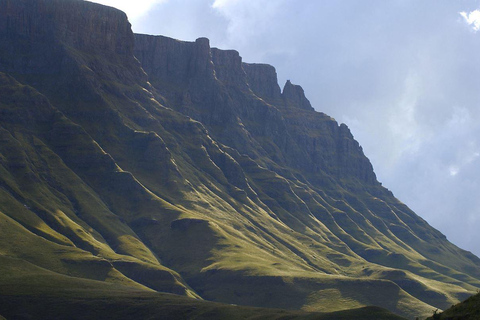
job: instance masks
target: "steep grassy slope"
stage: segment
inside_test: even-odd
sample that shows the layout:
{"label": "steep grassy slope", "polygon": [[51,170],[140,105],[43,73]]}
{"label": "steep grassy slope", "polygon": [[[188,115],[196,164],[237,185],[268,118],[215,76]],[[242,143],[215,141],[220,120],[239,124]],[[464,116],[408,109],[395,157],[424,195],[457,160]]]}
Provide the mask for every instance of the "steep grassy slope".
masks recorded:
{"label": "steep grassy slope", "polygon": [[476,295],[472,296],[465,300],[440,313],[439,313],[437,309],[432,317],[428,318],[428,320],[469,320],[480,319],[480,295],[478,292]]}
{"label": "steep grassy slope", "polygon": [[[79,126],[72,123],[49,104],[46,98],[30,87],[22,85],[9,76],[0,73],[0,104],[2,112],[1,126],[0,197],[0,215],[2,255],[20,258],[53,271],[83,278],[124,283],[137,287],[145,287],[128,278],[133,278],[154,289],[196,296],[182,281],[177,273],[162,266],[151,250],[144,245],[132,229],[111,212],[96,192],[71,170],[52,148],[62,149],[74,145],[69,152],[76,153],[75,162],[96,171],[95,167],[102,165],[101,175],[111,180],[120,175],[129,175],[121,171],[112,160]],[[152,274],[147,277],[141,275]]]}
{"label": "steep grassy slope", "polygon": [[[281,93],[272,66],[243,64],[237,52],[211,49],[206,38],[189,43],[161,37],[134,35],[123,12],[78,0],[0,0],[0,205],[0,256],[50,271],[62,279],[76,280],[75,288],[95,282],[110,301],[106,313],[138,294],[149,301],[132,307],[135,312],[163,312],[160,306],[154,307],[158,291],[240,305],[327,312],[377,305],[407,317],[427,315],[435,308],[444,308],[472,294],[480,284],[480,259],[455,247],[378,183],[370,163],[346,126],[312,109],[301,88],[288,82]],[[8,273],[0,273],[0,280],[9,283],[4,299],[15,299],[14,280],[7,277],[19,268],[12,265]],[[97,289],[89,287],[76,296],[96,311],[98,306],[85,300]],[[51,304],[52,300],[29,296],[31,305]],[[47,295],[64,286],[54,281],[41,293]],[[171,297],[182,306],[203,304]],[[384,312],[377,309],[362,309],[361,313]],[[117,299],[113,291],[120,287],[122,297]],[[68,312],[69,308],[59,307],[56,312]],[[64,305],[80,305],[68,299]],[[241,309],[253,317],[256,311]],[[356,312],[337,315],[350,316]]]}

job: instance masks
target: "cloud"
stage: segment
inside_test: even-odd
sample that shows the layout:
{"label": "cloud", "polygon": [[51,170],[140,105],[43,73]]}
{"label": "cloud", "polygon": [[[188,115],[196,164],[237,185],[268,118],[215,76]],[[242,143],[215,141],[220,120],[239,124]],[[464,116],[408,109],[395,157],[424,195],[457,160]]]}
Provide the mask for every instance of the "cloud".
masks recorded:
{"label": "cloud", "polygon": [[[211,6],[214,11],[228,22],[228,26],[226,30],[226,38],[229,42],[224,45],[246,46],[251,45],[257,47],[260,43],[255,42],[260,38],[256,35],[261,35],[264,41],[264,34],[271,32],[271,27],[276,25],[271,22],[278,18],[282,11],[282,6],[286,0],[269,1],[263,0],[252,1],[230,0],[215,0]],[[267,46],[263,46],[268,50],[272,50],[270,42]],[[258,52],[262,50],[255,50]],[[252,52],[253,50],[248,50]]]}
{"label": "cloud", "polygon": [[414,152],[419,147],[421,136],[416,118],[418,99],[422,89],[421,80],[415,71],[411,71],[405,80],[404,89],[401,99],[400,99],[396,108],[392,108],[390,116],[387,122],[391,133],[396,136],[400,144],[396,149],[396,153],[409,152]]}
{"label": "cloud", "polygon": [[134,22],[150,10],[154,6],[161,3],[168,1],[169,0],[137,0],[133,1],[129,0],[90,0],[90,1],[109,6],[114,7],[121,10],[125,12],[131,22]]}
{"label": "cloud", "polygon": [[476,32],[480,30],[480,10],[474,10],[467,14],[467,12],[461,12],[459,13],[465,20],[467,24],[471,26],[475,33]]}
{"label": "cloud", "polygon": [[458,174],[459,170],[458,166],[452,165],[451,167],[450,165],[449,172],[451,176],[456,176]]}
{"label": "cloud", "polygon": [[213,4],[212,3],[212,7],[216,9],[221,9],[219,8],[225,7],[232,3],[238,2],[238,0],[215,0]]}

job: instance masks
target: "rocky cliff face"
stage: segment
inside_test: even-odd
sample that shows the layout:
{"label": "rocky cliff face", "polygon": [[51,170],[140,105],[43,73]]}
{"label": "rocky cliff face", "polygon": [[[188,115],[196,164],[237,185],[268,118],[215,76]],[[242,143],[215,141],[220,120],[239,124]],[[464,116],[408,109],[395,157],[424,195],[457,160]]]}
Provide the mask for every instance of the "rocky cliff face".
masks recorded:
{"label": "rocky cliff face", "polygon": [[[205,39],[200,39],[193,43],[180,42],[169,38],[144,35],[136,35],[136,46],[135,53],[141,62],[152,83],[162,96],[168,97],[171,106],[180,111],[205,124],[217,140],[255,158],[267,156],[275,162],[265,164],[272,169],[277,165],[287,165],[301,170],[306,174],[332,175],[336,177],[360,179],[373,185],[377,183],[371,164],[345,125],[340,126],[330,117],[314,112],[301,87],[287,81],[282,93],[278,87],[275,69],[271,66],[243,63],[237,51],[229,50],[210,49]],[[201,64],[210,68],[202,68],[202,73],[197,72],[198,55],[202,57]],[[172,90],[171,84],[179,84],[180,79],[185,84]],[[224,123],[229,123],[227,132]],[[313,117],[314,121],[309,121],[309,115]],[[198,42],[205,42],[202,47]],[[298,113],[298,109],[306,111]]]}
{"label": "rocky cliff face", "polygon": [[[4,69],[11,70],[38,71],[47,72],[58,69],[58,65],[62,61],[52,60],[58,56],[51,57],[46,53],[51,53],[53,48],[47,46],[54,44],[57,50],[68,49],[86,50],[90,52],[133,60],[134,41],[129,22],[123,12],[99,5],[80,1],[68,1],[63,0],[53,1],[23,1],[16,3],[12,1],[1,0],[2,9],[0,19],[0,37],[4,43],[2,56],[9,58],[4,63]],[[12,53],[21,49],[22,55],[17,56]],[[4,55],[10,51],[11,55]]]}
{"label": "rocky cliff face", "polygon": [[243,63],[237,51],[210,48],[208,39],[184,42],[159,36],[133,35],[125,15],[117,10],[78,0],[0,0],[0,228],[0,260],[9,262],[0,275],[0,282],[16,293],[10,275],[23,269],[15,281],[29,293],[39,289],[29,281],[33,275],[49,273],[50,289],[56,292],[68,283],[83,288],[110,290],[145,292],[153,290],[230,303],[279,308],[330,311],[375,304],[410,317],[429,313],[432,308],[450,305],[480,287],[480,259],[454,246],[378,183],[370,163],[347,127],[312,108],[301,87],[288,83],[281,92],[272,66]]}
{"label": "rocky cliff face", "polygon": [[247,77],[247,81],[251,89],[255,95],[263,99],[268,102],[278,102],[281,98],[281,91],[278,83],[276,71],[274,67],[266,64],[259,64],[243,63],[242,66],[246,73]]}
{"label": "rocky cliff face", "polygon": [[40,1],[24,1],[17,3],[6,0],[1,0],[2,7],[0,27],[0,34],[7,39],[16,39],[29,40],[33,42],[46,41],[54,39],[66,45],[81,49],[87,49],[92,51],[107,52],[131,58],[134,45],[133,36],[130,25],[124,12],[97,4],[79,1],[58,0]]}
{"label": "rocky cliff face", "polygon": [[304,93],[303,88],[297,85],[293,85],[288,79],[281,94],[283,98],[287,107],[294,107],[308,110],[313,111],[313,109],[310,103],[306,97]]}

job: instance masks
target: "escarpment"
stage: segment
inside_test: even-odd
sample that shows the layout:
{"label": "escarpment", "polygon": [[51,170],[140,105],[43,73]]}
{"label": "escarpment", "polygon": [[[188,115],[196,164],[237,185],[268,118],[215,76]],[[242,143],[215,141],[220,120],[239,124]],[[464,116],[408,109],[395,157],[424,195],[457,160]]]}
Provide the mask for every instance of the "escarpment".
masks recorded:
{"label": "escarpment", "polygon": [[[370,163],[345,125],[339,126],[332,118],[314,111],[300,86],[287,81],[282,93],[278,87],[275,69],[269,65],[243,63],[237,51],[231,50],[210,49],[207,41],[200,39],[193,43],[179,41],[159,36],[136,35],[135,53],[145,70],[149,75],[149,79],[162,96],[170,98],[170,106],[205,124],[211,133],[221,142],[255,158],[267,156],[276,163],[265,163],[269,168],[274,169],[276,165],[287,165],[300,170],[309,175],[315,174],[330,175],[340,178],[358,178],[375,186],[376,178]],[[200,81],[197,69],[198,56],[202,57],[202,66],[209,65],[208,72],[202,74],[204,80]],[[183,89],[173,88],[169,84],[178,84],[180,80],[186,85]],[[225,130],[227,122],[229,131]],[[197,43],[206,42],[201,46]]]}
{"label": "escarpment", "polygon": [[[360,308],[374,304],[410,318],[456,303],[480,287],[480,259],[454,245],[385,189],[377,180],[371,164],[347,126],[312,108],[302,87],[287,82],[281,91],[274,67],[265,64],[245,63],[237,51],[211,48],[206,37],[188,43],[166,37],[133,34],[125,14],[118,10],[79,0],[0,0],[0,229],[0,301],[15,301],[20,311],[22,294],[28,293],[33,306],[45,296],[60,297],[68,286],[75,303],[104,296],[103,302],[122,301],[137,308],[145,301],[147,309],[162,306],[178,315],[197,315],[206,310],[225,310],[223,305],[176,300],[170,306],[162,292],[231,304],[326,312]],[[272,314],[264,310],[229,306],[244,314]],[[299,310],[282,314],[306,316]],[[383,313],[383,309],[370,308],[368,312]],[[18,315],[0,310],[8,318]],[[388,312],[385,319],[395,319]]]}
{"label": "escarpment", "polygon": [[248,83],[250,87],[254,94],[268,102],[273,102],[277,101],[281,99],[281,90],[278,84],[277,76],[276,71],[274,67],[267,64],[259,64],[243,63],[242,65],[247,75]]}

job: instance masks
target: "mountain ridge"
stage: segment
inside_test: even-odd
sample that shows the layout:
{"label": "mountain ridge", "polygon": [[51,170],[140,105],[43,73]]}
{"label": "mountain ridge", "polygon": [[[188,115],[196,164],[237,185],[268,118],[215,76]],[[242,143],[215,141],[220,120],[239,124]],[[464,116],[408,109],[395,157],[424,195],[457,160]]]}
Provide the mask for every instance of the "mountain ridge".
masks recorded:
{"label": "mountain ridge", "polygon": [[[0,75],[1,177],[0,211],[11,232],[3,237],[2,253],[64,275],[122,284],[141,290],[155,290],[228,303],[316,311],[333,311],[375,304],[405,316],[428,315],[433,307],[443,308],[468,296],[480,285],[479,259],[455,247],[380,185],[366,156],[346,126],[313,109],[301,88],[288,82],[281,92],[273,66],[243,63],[238,51],[210,48],[207,38],[184,42],[159,36],[133,35],[126,16],[118,10],[78,0],[0,0]],[[27,239],[39,239],[40,253],[28,251]],[[31,27],[45,24],[45,30]],[[19,245],[6,239],[18,239]]]}

